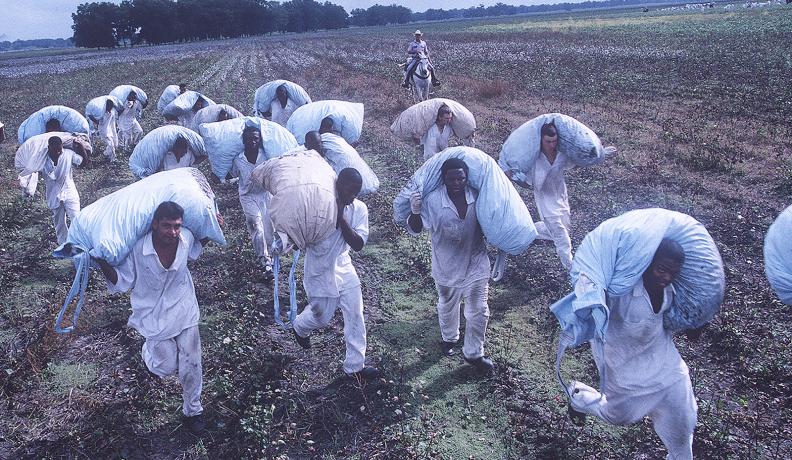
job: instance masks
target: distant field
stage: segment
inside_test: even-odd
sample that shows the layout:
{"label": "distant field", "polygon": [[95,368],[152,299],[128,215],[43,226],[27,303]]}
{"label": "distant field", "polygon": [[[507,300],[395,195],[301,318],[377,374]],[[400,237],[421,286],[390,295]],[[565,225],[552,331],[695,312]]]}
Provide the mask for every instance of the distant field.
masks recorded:
{"label": "distant field", "polygon": [[[0,230],[0,410],[0,458],[473,458],[662,459],[666,453],[648,421],[629,427],[612,427],[590,419],[582,430],[571,425],[553,369],[557,324],[547,307],[570,289],[552,245],[539,242],[524,255],[510,258],[506,279],[491,287],[487,351],[499,365],[494,378],[478,378],[457,358],[442,358],[435,348],[439,336],[427,238],[412,238],[392,223],[392,199],[421,162],[417,148],[391,136],[389,123],[413,101],[398,85],[398,69],[413,25],[56,55],[0,56],[0,117],[9,139],[0,145]],[[702,12],[600,12],[421,24],[444,85],[435,95],[459,100],[477,116],[477,146],[495,157],[508,134],[527,119],[553,110],[577,117],[620,151],[603,165],[568,173],[574,245],[605,219],[635,208],[663,207],[689,213],[708,227],[726,264],[727,290],[723,310],[697,343],[680,336],[675,341],[690,367],[700,415],[693,449],[697,458],[792,458],[792,319],[771,291],[763,274],[762,243],[767,226],[792,200],[792,8],[779,8]],[[13,162],[17,126],[31,113],[48,104],[63,104],[83,111],[88,100],[127,82],[144,88],[152,101],[142,123],[146,132],[162,124],[155,103],[165,85],[182,82],[248,114],[256,87],[274,78],[287,78],[304,86],[314,99],[342,99],[366,103],[364,134],[358,149],[382,180],[381,192],[368,199],[372,232],[368,246],[355,259],[363,284],[370,344],[368,358],[385,372],[386,380],[359,388],[339,378],[343,349],[340,315],[330,330],[313,336],[314,349],[306,353],[272,321],[272,292],[257,268],[234,186],[215,185],[219,206],[226,219],[227,247],[211,246],[192,268],[202,312],[205,405],[210,424],[209,436],[199,441],[180,430],[180,390],[177,382],[150,379],[140,358],[141,337],[125,328],[130,309],[128,296],[108,295],[98,274],[93,275],[86,306],[74,333],[60,337],[51,330],[54,317],[71,283],[74,267],[49,255],[56,243],[49,213],[40,194],[30,203],[19,196]],[[74,171],[83,206],[133,181],[124,152],[114,165],[99,158],[90,168]],[[593,383],[597,379],[587,348],[569,357],[563,373]],[[530,191],[522,194],[536,217]]]}

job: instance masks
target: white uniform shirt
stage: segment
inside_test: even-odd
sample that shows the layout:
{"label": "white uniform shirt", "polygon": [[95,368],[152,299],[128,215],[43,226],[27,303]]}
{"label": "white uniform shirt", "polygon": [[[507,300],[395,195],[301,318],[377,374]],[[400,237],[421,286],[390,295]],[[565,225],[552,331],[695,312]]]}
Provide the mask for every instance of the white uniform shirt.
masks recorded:
{"label": "white uniform shirt", "polygon": [[[349,254],[350,247],[344,239],[340,229],[336,229],[327,238],[316,244],[307,247],[305,254],[304,273],[303,284],[308,297],[339,297],[340,292],[360,285],[360,281]],[[344,208],[344,218],[350,226],[363,240],[365,245],[369,234],[368,210],[365,203],[356,199]]]}
{"label": "white uniform shirt", "polygon": [[142,107],[140,102],[136,100],[131,106],[127,101],[125,110],[119,115],[118,120],[118,129],[122,131],[128,131],[133,130],[136,121],[139,114],[142,110]]}
{"label": "white uniform shirt", "polygon": [[429,129],[423,137],[421,141],[424,147],[424,162],[437,153],[447,148],[449,143],[449,139],[452,134],[454,134],[453,130],[449,124],[446,124],[441,131],[436,122]]}
{"label": "white uniform shirt", "polygon": [[243,150],[233,161],[232,175],[239,176],[238,189],[240,198],[247,195],[262,195],[267,192],[261,186],[254,183],[251,177],[252,172],[256,166],[266,161],[267,159],[263,152],[259,151],[255,164],[251,164],[248,160]]}
{"label": "white uniform shirt", "polygon": [[46,189],[46,200],[49,209],[57,209],[62,201],[71,201],[79,203],[79,197],[77,189],[72,176],[72,169],[73,165],[81,165],[83,158],[70,149],[63,148],[62,153],[58,160],[57,166],[48,155],[43,168],[44,177]]}
{"label": "white uniform shirt", "polygon": [[176,155],[172,151],[168,151],[165,156],[163,160],[163,171],[173,170],[178,168],[189,167],[195,164],[195,157],[191,150],[188,149],[186,153],[182,156],[180,160],[176,158]]}
{"label": "white uniform shirt", "polygon": [[285,109],[281,104],[279,100],[276,98],[272,100],[270,107],[271,115],[271,121],[279,124],[285,127],[289,118],[298,107],[294,101],[290,98],[287,99],[287,103]]}
{"label": "white uniform shirt", "polygon": [[116,127],[117,115],[116,110],[112,110],[109,112],[105,111],[99,125],[98,130],[102,138],[111,140],[115,139],[116,135]]}
{"label": "white uniform shirt", "polygon": [[551,165],[545,154],[540,151],[536,160],[534,168],[533,187],[535,201],[541,217],[567,215],[570,213],[567,190],[564,178],[564,170],[568,164],[568,157],[563,153],[558,151],[555,161]]}
{"label": "white uniform shirt", "polygon": [[[654,312],[649,296],[641,279],[630,293],[620,297],[612,297],[608,299],[610,313],[604,348],[596,341],[592,341],[593,353],[601,372],[605,372],[605,395],[613,391],[637,396],[652,393],[666,388],[688,376],[688,369],[673,342],[672,333],[663,327],[663,313],[671,306],[674,294],[673,286],[669,285],[664,292],[664,300],[659,313]],[[604,362],[599,362],[600,356],[604,356]]]}
{"label": "white uniform shirt", "polygon": [[[471,188],[466,186],[465,194],[468,207],[465,219],[460,219],[456,207],[448,195],[446,187],[442,186],[427,195],[423,201],[421,216],[424,228],[431,232],[432,252],[432,276],[438,285],[449,287],[465,287],[490,276],[490,264],[482,231],[476,216],[475,202],[476,198]],[[407,228],[410,233],[415,234],[408,224]]]}
{"label": "white uniform shirt", "polygon": [[136,243],[132,251],[116,269],[118,280],[115,286],[108,281],[108,290],[112,293],[125,292],[132,289],[131,297],[132,313],[127,323],[147,339],[164,340],[177,336],[185,329],[198,325],[199,310],[192,278],[187,266],[187,261],[196,259],[202,251],[202,246],[188,229],[182,228],[175,258],[170,268],[164,268],[153,245],[152,232],[148,233]]}

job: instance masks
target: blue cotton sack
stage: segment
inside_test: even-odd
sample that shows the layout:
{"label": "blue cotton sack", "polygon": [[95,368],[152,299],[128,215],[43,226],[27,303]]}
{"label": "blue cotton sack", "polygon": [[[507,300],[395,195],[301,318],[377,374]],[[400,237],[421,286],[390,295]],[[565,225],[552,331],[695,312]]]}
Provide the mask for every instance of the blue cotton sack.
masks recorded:
{"label": "blue cotton sack", "polygon": [[221,111],[225,111],[230,119],[244,117],[244,115],[232,106],[225,104],[213,104],[215,105],[210,105],[196,112],[193,121],[194,131],[198,133],[198,128],[201,124],[217,122],[220,115]]}
{"label": "blue cotton sack", "polygon": [[18,130],[18,142],[20,145],[32,137],[46,132],[46,123],[50,120],[55,119],[59,121],[61,126],[60,131],[65,132],[81,133],[90,134],[89,124],[86,118],[76,110],[62,105],[53,105],[42,108],[31,115],[23,121]]}
{"label": "blue cotton sack", "polygon": [[765,238],[764,247],[765,270],[768,281],[782,302],[788,305],[792,305],[792,205],[782,212],[770,227]]}
{"label": "blue cotton sack", "polygon": [[276,98],[276,89],[282,85],[285,85],[289,98],[293,100],[298,107],[313,102],[308,94],[301,86],[287,80],[279,79],[266,83],[258,88],[255,93],[254,100],[253,109],[255,116],[261,116],[265,113],[269,112],[271,103]]}
{"label": "blue cotton sack", "polygon": [[131,92],[135,92],[137,96],[137,100],[140,102],[142,107],[145,108],[148,103],[148,97],[145,91],[138,87],[133,85],[119,85],[108,94],[115,97],[123,103],[121,104],[126,104],[128,97]]}
{"label": "blue cotton sack", "polygon": [[251,126],[261,130],[263,152],[268,159],[274,158],[299,146],[297,141],[289,131],[278,124],[258,117],[244,117],[218,122],[200,124],[199,132],[204,141],[212,171],[222,182],[232,168],[234,159],[245,150],[242,140],[242,134],[246,126]]}
{"label": "blue cotton sack", "polygon": [[513,131],[504,143],[499,156],[499,164],[504,171],[512,171],[519,174],[515,178],[532,186],[534,164],[540,151],[541,143],[540,131],[544,124],[553,122],[557,129],[559,142],[557,149],[568,157],[572,163],[578,166],[590,166],[600,163],[615,150],[611,147],[605,148],[596,134],[586,126],[574,118],[560,113],[551,113],[538,116],[528,121]]}
{"label": "blue cotton sack", "polygon": [[196,103],[200,100],[202,104],[202,109],[215,104],[215,102],[199,92],[189,90],[184,93],[180,94],[163,109],[162,114],[180,118],[192,110]]}
{"label": "blue cotton sack", "polygon": [[179,86],[174,84],[166,87],[163,91],[159,99],[157,104],[157,108],[160,113],[163,113],[165,107],[177,97],[182,93]]}
{"label": "blue cotton sack", "polygon": [[446,149],[430,158],[415,172],[410,180],[394,199],[394,219],[397,224],[404,226],[411,212],[410,205],[410,195],[419,190],[424,197],[442,185],[440,170],[443,163],[450,158],[461,158],[468,166],[469,170],[468,185],[479,192],[476,204],[477,217],[485,237],[490,244],[512,255],[522,254],[538,235],[530,214],[521,197],[493,158],[476,148],[460,146]]}
{"label": "blue cotton sack", "polygon": [[355,148],[346,142],[343,137],[330,133],[321,134],[322,143],[325,158],[337,175],[342,170],[346,168],[355,168],[361,175],[363,182],[360,195],[365,195],[374,193],[378,190],[380,183],[376,175],[358,153]]}
{"label": "blue cotton sack", "polygon": [[106,96],[101,96],[91,99],[86,106],[85,113],[86,118],[94,118],[97,122],[101,122],[105,112],[106,103],[107,99],[113,102],[116,112],[122,110],[123,106],[117,98],[113,96],[108,95]]}
{"label": "blue cotton sack", "polygon": [[175,125],[167,125],[152,130],[142,138],[135,147],[129,159],[130,170],[140,179],[154,174],[162,169],[165,156],[172,148],[177,139],[181,137],[188,141],[190,149],[196,157],[206,157],[206,151],[203,140],[200,135],[189,129]]}
{"label": "blue cotton sack", "polygon": [[304,143],[304,135],[310,131],[318,131],[322,120],[329,116],[334,121],[334,131],[344,138],[349,143],[356,143],[361,136],[364,116],[364,104],[335,100],[323,100],[304,105],[296,109],[287,122],[287,127],[300,144]]}

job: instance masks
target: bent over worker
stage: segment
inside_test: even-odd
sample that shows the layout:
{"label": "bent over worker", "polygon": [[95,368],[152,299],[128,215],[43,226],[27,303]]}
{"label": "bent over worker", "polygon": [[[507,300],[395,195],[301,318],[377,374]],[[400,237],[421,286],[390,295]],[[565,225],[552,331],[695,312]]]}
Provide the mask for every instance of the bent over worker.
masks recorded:
{"label": "bent over worker", "polygon": [[134,245],[132,252],[115,268],[103,259],[94,259],[99,265],[107,281],[108,290],[112,293],[131,291],[132,314],[127,325],[138,331],[145,339],[142,349],[142,359],[150,371],[161,378],[177,373],[182,388],[184,423],[190,431],[197,434],[204,430],[203,409],[200,398],[202,389],[202,361],[200,337],[198,327],[199,309],[192,277],[187,265],[188,260],[197,260],[202,250],[202,242],[197,241],[191,231],[182,227],[184,210],[178,203],[168,201],[160,204],[154,213],[150,231]]}
{"label": "bent over worker", "polygon": [[319,243],[306,247],[303,284],[310,303],[294,321],[293,332],[298,344],[304,348],[310,348],[310,334],[315,330],[328,325],[338,308],[342,311],[346,354],[342,369],[348,376],[363,379],[377,378],[380,372],[374,367],[365,366],[365,355],[367,343],[361,283],[349,254],[350,248],[359,252],[366,243],[369,233],[368,210],[366,204],[356,199],[362,187],[362,178],[357,170],[348,167],[339,172],[336,187],[338,212],[336,230]]}
{"label": "bent over worker", "polygon": [[[88,163],[88,155],[82,150],[80,155],[69,149],[63,148],[62,138],[55,136],[48,139],[47,157],[42,170],[45,182],[47,207],[53,212],[53,222],[57,239],[59,245],[66,242],[68,235],[68,227],[66,219],[73,220],[80,210],[80,198],[72,174],[72,167]],[[80,145],[75,142],[73,147],[81,149]]]}
{"label": "bent over worker", "polygon": [[460,158],[450,158],[441,165],[442,186],[427,195],[424,201],[418,191],[410,197],[411,213],[406,223],[409,233],[416,235],[426,228],[431,234],[432,256],[432,271],[439,297],[437,308],[442,340],[440,347],[444,354],[451,355],[460,335],[460,306],[464,301],[464,313],[466,321],[463,351],[464,360],[482,372],[489,373],[495,368],[492,360],[484,355],[485,334],[490,314],[488,306],[488,281],[490,274],[490,264],[482,231],[477,218],[475,203],[477,195],[468,185],[468,165]]}
{"label": "bent over worker", "polygon": [[[573,410],[594,415],[612,424],[621,425],[636,423],[646,416],[652,420],[654,428],[668,451],[668,460],[688,460],[693,458],[692,451],[693,434],[697,421],[697,407],[687,366],[674,344],[671,331],[664,327],[663,314],[671,307],[675,293],[672,284],[680,272],[686,256],[679,242],[664,238],[655,253],[652,262],[629,294],[618,297],[608,297],[607,302],[610,312],[605,343],[592,340],[592,352],[600,374],[605,376],[602,395],[593,388],[578,382],[570,383],[571,403]],[[580,275],[575,291],[598,288],[584,275]],[[688,334],[694,338],[700,330],[692,330]]]}

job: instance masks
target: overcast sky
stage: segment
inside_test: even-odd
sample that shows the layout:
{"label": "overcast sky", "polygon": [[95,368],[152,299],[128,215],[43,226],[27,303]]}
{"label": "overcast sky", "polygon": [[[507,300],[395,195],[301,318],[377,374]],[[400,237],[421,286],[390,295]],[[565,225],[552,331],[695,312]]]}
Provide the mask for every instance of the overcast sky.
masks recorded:
{"label": "overcast sky", "polygon": [[[78,4],[86,3],[86,0],[0,0],[0,41],[6,40],[48,38],[66,38],[72,36],[72,24],[71,13],[75,12]],[[499,2],[516,5],[525,4],[556,3],[560,1],[582,1],[580,0],[423,0],[403,0],[399,1],[383,0],[329,0],[334,3],[342,5],[348,12],[355,8],[366,8],[376,3],[383,4],[397,4],[405,6],[415,11],[423,11],[430,7],[447,9],[454,8],[464,8],[481,4],[490,5]],[[116,4],[121,0],[114,0]]]}

